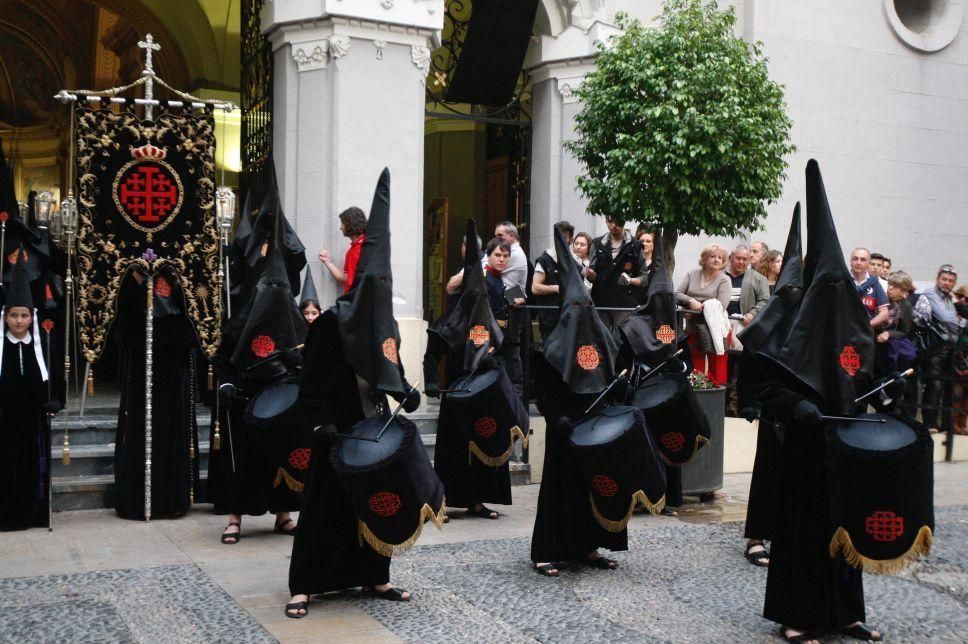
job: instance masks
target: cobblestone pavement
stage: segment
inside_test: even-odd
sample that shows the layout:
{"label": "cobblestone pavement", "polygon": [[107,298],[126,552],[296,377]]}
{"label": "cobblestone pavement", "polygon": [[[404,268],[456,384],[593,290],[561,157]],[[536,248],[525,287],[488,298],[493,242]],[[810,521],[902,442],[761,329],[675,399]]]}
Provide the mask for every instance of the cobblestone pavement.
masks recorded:
{"label": "cobblestone pavement", "polygon": [[[748,564],[742,557],[742,524],[674,524],[636,529],[630,535],[630,551],[614,554],[621,567],[613,573],[582,567],[563,570],[558,580],[540,577],[529,568],[529,539],[521,538],[420,547],[393,562],[393,582],[416,593],[410,605],[363,599],[359,605],[401,639],[422,642],[741,642],[777,640],[776,626],[761,617],[766,571]],[[938,509],[936,547],[929,560],[917,564],[901,575],[892,577],[865,575],[868,622],[885,632],[891,642],[967,641],[968,621],[968,506]]]}
{"label": "cobblestone pavement", "polygon": [[0,641],[13,643],[42,642],[275,642],[274,638],[209,577],[194,565],[176,565],[128,570],[117,570],[38,577],[23,577],[0,580]]}

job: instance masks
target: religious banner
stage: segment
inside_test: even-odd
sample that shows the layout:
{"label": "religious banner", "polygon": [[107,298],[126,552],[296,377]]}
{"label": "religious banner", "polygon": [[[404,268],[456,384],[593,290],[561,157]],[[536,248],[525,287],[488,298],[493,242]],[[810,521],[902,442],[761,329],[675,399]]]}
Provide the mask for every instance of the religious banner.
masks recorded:
{"label": "religious banner", "polygon": [[186,309],[203,351],[213,357],[220,340],[221,300],[217,281],[220,259],[220,240],[215,211],[214,121],[209,109],[203,113],[174,108],[156,115],[153,121],[141,120],[131,112],[77,107],[76,112],[76,161],[79,197],[77,334],[86,359],[92,363],[102,352],[110,324],[114,317],[119,286],[127,270],[134,268],[152,276],[164,265],[172,265],[185,295]]}

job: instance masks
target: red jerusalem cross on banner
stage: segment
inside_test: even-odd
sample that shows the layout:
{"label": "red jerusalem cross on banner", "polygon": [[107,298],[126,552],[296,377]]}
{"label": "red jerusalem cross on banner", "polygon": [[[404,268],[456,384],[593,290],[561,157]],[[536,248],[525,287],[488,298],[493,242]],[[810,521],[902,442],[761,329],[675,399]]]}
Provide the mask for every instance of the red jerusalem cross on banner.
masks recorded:
{"label": "red jerusalem cross on banner", "polygon": [[123,166],[116,176],[114,183],[115,203],[120,213],[131,226],[142,232],[150,233],[160,231],[177,215],[182,203],[183,190],[179,176],[165,160],[167,153],[164,149],[148,144],[131,150],[134,159]]}

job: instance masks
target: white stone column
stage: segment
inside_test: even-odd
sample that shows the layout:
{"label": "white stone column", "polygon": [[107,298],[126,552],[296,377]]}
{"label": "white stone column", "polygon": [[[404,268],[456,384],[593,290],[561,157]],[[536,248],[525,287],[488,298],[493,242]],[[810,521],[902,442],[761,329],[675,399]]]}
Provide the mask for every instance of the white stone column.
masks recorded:
{"label": "white stone column", "polygon": [[595,41],[617,32],[613,26],[597,20],[590,20],[579,26],[573,24],[556,36],[544,35],[529,51],[525,64],[533,78],[533,94],[531,181],[531,250],[534,257],[553,244],[552,227],[557,221],[568,220],[578,232],[584,231],[593,235],[605,233],[604,219],[586,214],[586,201],[579,193],[576,177],[581,173],[580,165],[564,147],[565,142],[576,138],[573,121],[582,107],[575,93],[587,73],[594,69]]}
{"label": "white stone column", "polygon": [[425,81],[429,66],[430,36],[443,25],[443,0],[383,0],[364,3],[339,0],[279,0],[267,2],[262,13],[263,31],[270,33],[274,54],[273,152],[286,212],[305,246],[322,304],[327,307],[339,293],[336,283],[316,257],[322,245],[330,249],[336,264],[341,266],[349,241],[339,233],[338,213],[353,205],[368,213],[377,179],[384,166],[391,171],[391,220],[394,309],[403,337],[401,355],[410,379],[418,383],[425,340],[422,295],[423,168]]}

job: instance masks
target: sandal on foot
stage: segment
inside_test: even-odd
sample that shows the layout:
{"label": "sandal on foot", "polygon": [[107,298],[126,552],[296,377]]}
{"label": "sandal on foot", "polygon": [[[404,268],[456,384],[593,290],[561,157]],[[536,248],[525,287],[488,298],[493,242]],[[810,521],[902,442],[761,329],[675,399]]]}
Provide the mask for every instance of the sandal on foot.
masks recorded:
{"label": "sandal on foot", "polygon": [[[305,601],[288,603],[285,608],[285,615],[290,618],[297,619],[305,617],[308,615],[308,606],[309,600]],[[301,610],[306,611],[301,614],[297,612],[289,612],[292,611],[298,611]]]}
{"label": "sandal on foot", "polygon": [[[744,555],[747,560],[755,566],[764,567],[768,567],[770,556],[763,543],[753,543],[747,545]],[[756,552],[752,552],[752,549],[758,546],[763,547],[763,550]]]}
{"label": "sandal on foot", "polygon": [[499,518],[499,513],[482,505],[480,509],[476,510],[469,508],[466,513],[470,516],[478,518],[483,518],[495,520]]}
{"label": "sandal on foot", "polygon": [[556,567],[553,563],[548,563],[540,565],[534,562],[533,568],[538,574],[549,577],[559,577],[559,572]]}
{"label": "sandal on foot", "polygon": [[[234,545],[238,543],[241,538],[241,524],[238,522],[229,522],[226,526],[221,537],[221,543],[227,545]],[[233,526],[239,527],[239,532],[226,532],[224,531]]]}
{"label": "sandal on foot", "polygon": [[407,591],[399,588],[393,587],[383,591],[380,591],[372,587],[363,588],[363,594],[372,597],[392,601],[401,601],[405,602],[410,601],[410,597],[404,598],[403,596]]}
{"label": "sandal on foot", "polygon": [[295,527],[291,529],[283,529],[283,525],[284,526],[294,522],[291,517],[281,522],[276,522],[274,526],[274,533],[288,535],[293,536],[297,528]]}
{"label": "sandal on foot", "polygon": [[874,642],[882,640],[882,636],[879,632],[875,638],[874,633],[875,629],[871,629],[862,624],[855,624],[855,625],[839,629],[839,634],[862,641]]}
{"label": "sandal on foot", "polygon": [[619,564],[615,561],[603,556],[595,558],[586,558],[584,561],[585,564],[591,567],[604,570],[616,570]]}
{"label": "sandal on foot", "polygon": [[809,632],[804,632],[798,635],[788,635],[787,631],[793,629],[788,629],[785,627],[781,626],[779,632],[782,639],[792,644],[804,644],[807,642],[816,641],[820,641],[817,636]]}

